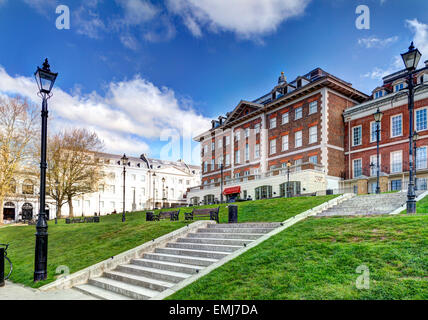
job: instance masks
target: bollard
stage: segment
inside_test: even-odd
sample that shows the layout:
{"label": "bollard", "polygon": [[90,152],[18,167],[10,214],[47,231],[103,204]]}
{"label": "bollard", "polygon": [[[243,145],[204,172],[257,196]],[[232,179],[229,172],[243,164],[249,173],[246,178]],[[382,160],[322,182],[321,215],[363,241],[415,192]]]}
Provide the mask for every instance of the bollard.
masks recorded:
{"label": "bollard", "polygon": [[228,206],[229,214],[229,223],[237,223],[238,221],[238,206],[236,205],[230,205]]}
{"label": "bollard", "polygon": [[4,248],[0,248],[0,287],[3,287],[5,285],[4,278]]}

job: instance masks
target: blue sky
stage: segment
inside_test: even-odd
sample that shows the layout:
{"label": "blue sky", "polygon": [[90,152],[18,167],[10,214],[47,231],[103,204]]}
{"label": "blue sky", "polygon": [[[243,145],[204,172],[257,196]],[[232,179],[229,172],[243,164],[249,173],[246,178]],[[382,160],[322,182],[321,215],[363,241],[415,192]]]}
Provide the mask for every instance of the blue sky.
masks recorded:
{"label": "blue sky", "polygon": [[[105,143],[106,151],[136,155],[145,152],[154,157],[176,159],[181,158],[199,164],[199,151],[195,144],[189,145],[189,138],[198,131],[208,128],[210,119],[233,109],[241,99],[252,100],[266,93],[274,86],[281,71],[290,79],[319,67],[353,84],[355,88],[368,93],[381,83],[381,76],[401,68],[401,61],[397,59],[413,39],[424,55],[422,60],[428,59],[428,1],[372,0],[360,1],[338,0],[172,0],[165,1],[131,0],[0,0],[0,95],[21,94],[39,103],[31,77],[36,68],[47,55],[54,71],[59,72],[54,98],[50,101],[51,115],[50,130],[54,131],[67,127],[82,126],[96,131]],[[58,30],[54,24],[58,16],[55,11],[57,5],[67,5],[70,10],[71,30]],[[370,8],[370,30],[360,30],[355,27],[356,7],[363,4]],[[180,135],[182,139],[168,137]]]}

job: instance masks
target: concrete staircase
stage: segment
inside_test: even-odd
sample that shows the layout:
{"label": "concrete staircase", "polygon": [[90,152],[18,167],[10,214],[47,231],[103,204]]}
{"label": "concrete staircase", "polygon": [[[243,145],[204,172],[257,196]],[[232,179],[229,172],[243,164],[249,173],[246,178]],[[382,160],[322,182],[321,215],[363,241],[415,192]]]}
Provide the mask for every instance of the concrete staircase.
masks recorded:
{"label": "concrete staircase", "polygon": [[[407,197],[407,192],[398,192],[396,193],[388,193],[376,195],[377,194],[364,195],[356,196],[341,203],[322,212],[317,214],[317,216],[341,216],[364,215],[372,215],[389,214],[406,203]],[[417,196],[423,193],[423,191],[416,191]]]}
{"label": "concrete staircase", "polygon": [[73,288],[100,299],[111,300],[122,300],[133,299],[144,300],[153,298],[191,276],[245,246],[281,225],[280,223],[243,223],[241,224],[210,224],[205,228],[200,228],[193,232],[189,232],[186,236],[167,243],[162,247],[155,248],[153,252],[145,253],[139,258],[131,260],[129,264],[119,265],[114,270],[104,272],[101,277],[90,278],[88,283],[79,285]]}

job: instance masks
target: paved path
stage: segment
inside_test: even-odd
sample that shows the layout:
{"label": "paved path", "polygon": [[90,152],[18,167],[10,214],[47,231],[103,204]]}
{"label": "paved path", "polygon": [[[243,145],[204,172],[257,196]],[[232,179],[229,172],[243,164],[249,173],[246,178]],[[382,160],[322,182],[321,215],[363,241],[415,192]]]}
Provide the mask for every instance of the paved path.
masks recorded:
{"label": "paved path", "polygon": [[6,282],[6,284],[4,287],[0,287],[0,300],[94,300],[95,298],[81,293],[76,290],[71,289],[63,290],[58,290],[50,292],[43,292],[39,290],[26,287],[22,285],[9,282]]}

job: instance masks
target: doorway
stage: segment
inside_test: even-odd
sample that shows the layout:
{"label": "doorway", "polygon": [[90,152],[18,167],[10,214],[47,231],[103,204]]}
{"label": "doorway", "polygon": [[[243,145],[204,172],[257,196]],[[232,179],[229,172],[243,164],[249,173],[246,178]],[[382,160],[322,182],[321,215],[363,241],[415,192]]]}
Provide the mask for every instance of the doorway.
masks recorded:
{"label": "doorway", "polygon": [[3,212],[3,216],[4,220],[11,221],[15,221],[16,216],[15,215],[15,204],[11,202],[6,202],[4,205]]}

